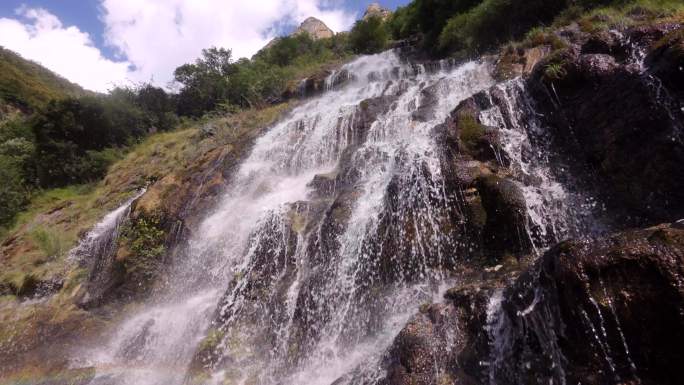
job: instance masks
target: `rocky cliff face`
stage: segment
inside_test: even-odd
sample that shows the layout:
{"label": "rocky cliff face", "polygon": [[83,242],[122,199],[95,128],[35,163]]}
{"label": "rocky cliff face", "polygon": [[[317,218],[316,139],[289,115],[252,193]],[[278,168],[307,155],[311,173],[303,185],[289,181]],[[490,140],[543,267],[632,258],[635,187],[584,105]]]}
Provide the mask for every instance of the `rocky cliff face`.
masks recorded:
{"label": "rocky cliff face", "polygon": [[559,244],[548,252],[522,276],[509,285],[504,284],[510,277],[499,275],[498,279],[483,280],[475,289],[466,285],[457,287],[448,292],[444,303],[422,308],[399,334],[386,358],[387,377],[378,383],[387,384],[481,383],[518,384],[578,383],[597,384],[615,383],[678,384],[676,365],[682,358],[683,294],[684,230],[665,225],[650,229],[626,232],[593,242],[570,241]]}
{"label": "rocky cliff face", "polygon": [[[375,384],[489,383],[504,384],[580,383],[595,384],[673,384],[679,382],[675,362],[681,360],[682,292],[684,247],[680,222],[638,230],[631,230],[593,241],[582,240],[562,242],[546,253],[535,265],[510,271],[488,272],[476,279],[475,289],[469,280],[446,293],[444,303],[423,307],[402,330],[385,356],[386,376]],[[684,215],[680,206],[682,186],[682,101],[678,84],[671,82],[681,70],[681,56],[667,54],[680,44],[681,24],[663,24],[592,35],[573,27],[558,32],[568,47],[549,56],[551,48],[542,48],[542,58],[531,50],[519,52],[514,66],[505,54],[498,64],[529,75],[525,83],[541,125],[550,128],[547,138],[564,170],[557,169],[600,196],[605,208],[601,215],[614,229],[635,224],[669,222]],[[482,111],[501,98],[492,92],[486,97],[476,95],[454,111],[453,132],[463,131],[469,118],[482,123]],[[499,139],[484,134],[482,145],[471,147],[471,153],[481,160],[492,157]]]}
{"label": "rocky cliff face", "polygon": [[364,21],[372,17],[376,17],[385,20],[391,15],[391,11],[383,7],[377,3],[371,3],[367,8],[362,18]]}
{"label": "rocky cliff face", "polygon": [[[314,17],[309,17],[303,21],[295,31],[290,34],[290,36],[294,36],[299,35],[305,33],[309,36],[314,40],[333,37],[335,34],[324,22]],[[280,37],[276,37],[269,42],[262,50],[272,47],[275,43],[281,39]]]}
{"label": "rocky cliff face", "polygon": [[330,38],[334,36],[334,33],[325,23],[318,19],[313,17],[309,17],[301,23],[301,24],[298,28],[293,34],[294,35],[303,33],[307,33],[315,40],[326,38]]}
{"label": "rocky cliff face", "polygon": [[[570,27],[560,33],[567,36],[569,47],[538,66],[530,78],[531,90],[544,121],[553,130],[554,140],[560,151],[580,159],[572,166],[577,175],[584,174],[584,182],[600,193],[611,209],[620,212],[620,220],[635,225],[680,219],[684,208],[684,169],[680,166],[684,163],[682,98],[679,84],[673,75],[681,72],[682,58],[672,59],[665,52],[677,49],[681,24],[660,24],[648,27],[638,27],[619,32],[614,31],[591,35]],[[560,68],[563,76],[553,79],[547,68]]]}

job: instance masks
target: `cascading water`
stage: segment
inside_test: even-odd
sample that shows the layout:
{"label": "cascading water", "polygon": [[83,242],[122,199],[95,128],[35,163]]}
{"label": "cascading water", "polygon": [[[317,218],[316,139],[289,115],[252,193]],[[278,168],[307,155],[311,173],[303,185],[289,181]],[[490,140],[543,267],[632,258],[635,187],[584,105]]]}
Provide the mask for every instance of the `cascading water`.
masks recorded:
{"label": "cascading water", "polygon": [[90,273],[79,302],[83,307],[96,302],[111,285],[109,279],[117,247],[117,242],[121,225],[127,220],[133,202],[145,193],[146,189],[142,189],[117,208],[109,213],[89,231],[76,247],[69,252],[69,259],[87,268]]}
{"label": "cascading water", "polygon": [[[461,101],[494,85],[488,63],[472,62],[455,67],[445,64],[429,69],[403,62],[394,51],[377,55],[361,57],[330,77],[324,94],[304,102],[256,142],[250,155],[241,165],[219,204],[201,225],[170,272],[165,289],[120,324],[106,344],[85,353],[86,364],[98,368],[93,384],[137,384],[228,383],[296,384],[371,383],[382,376],[380,358],[418,305],[435,299],[451,278],[449,272],[471,249],[461,225],[464,216],[458,193],[447,188],[434,131]],[[541,157],[521,157],[523,142],[530,150],[529,127],[519,123],[531,117],[522,115],[519,83],[501,85],[509,103],[507,112],[499,106],[483,112],[480,120],[503,131],[504,148],[514,170],[542,181],[525,187],[532,227],[528,232],[538,247],[545,247],[548,230],[558,238],[572,231],[572,225],[563,219],[566,196],[559,184],[552,183]]]}

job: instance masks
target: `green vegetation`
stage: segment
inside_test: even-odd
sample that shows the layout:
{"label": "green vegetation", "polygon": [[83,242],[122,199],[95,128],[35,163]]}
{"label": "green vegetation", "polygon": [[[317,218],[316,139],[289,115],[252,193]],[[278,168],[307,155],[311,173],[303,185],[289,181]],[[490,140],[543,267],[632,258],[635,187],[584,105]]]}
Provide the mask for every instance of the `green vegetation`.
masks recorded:
{"label": "green vegetation", "polygon": [[33,240],[38,246],[46,258],[56,258],[62,256],[67,250],[67,242],[65,241],[64,236],[55,230],[40,227],[35,229],[30,233]]}
{"label": "green vegetation", "polygon": [[78,96],[83,95],[87,92],[75,84],[71,83],[36,63],[27,60],[7,49],[0,47],[0,104],[5,103],[12,104],[24,110],[33,110],[45,105],[51,100],[64,98],[70,96]]}
{"label": "green vegetation", "polygon": [[361,20],[357,21],[349,36],[351,46],[355,53],[362,54],[372,54],[380,52],[386,49],[390,35],[388,25],[379,17],[371,17],[365,20]]}
{"label": "green vegetation", "polygon": [[122,231],[122,236],[131,240],[131,251],[143,260],[153,260],[158,258],[165,252],[164,241],[166,235],[161,226],[160,215],[151,215],[148,217],[142,217],[137,219]]}
{"label": "green vegetation", "polygon": [[630,23],[636,18],[660,18],[680,14],[684,9],[684,4],[679,0],[414,0],[413,2],[395,12],[387,23],[394,39],[405,39],[418,36],[424,50],[436,56],[452,55],[459,56],[473,56],[495,48],[509,41],[523,38],[527,34],[527,42],[540,41],[558,48],[559,41],[541,27],[566,25],[573,21],[578,21],[581,27],[588,32],[609,26],[618,26]]}
{"label": "green vegetation", "polygon": [[54,99],[30,115],[19,115],[0,123],[0,176],[5,183],[0,188],[0,227],[10,225],[17,213],[23,209],[33,195],[42,189],[94,182],[103,177],[112,163],[121,158],[126,148],[150,133],[159,130],[168,130],[176,126],[178,120],[173,113],[173,105],[164,90],[147,85],[136,89],[117,88],[106,95],[92,95]]}
{"label": "green vegetation", "polygon": [[563,63],[553,62],[546,65],[544,75],[546,79],[551,81],[556,80],[561,80],[568,74],[564,67]]}
{"label": "green vegetation", "polygon": [[292,36],[279,38],[255,55],[251,60],[243,58],[234,62],[231,50],[220,48],[203,49],[203,55],[192,64],[186,64],[176,69],[174,73],[175,79],[182,87],[178,96],[178,114],[182,116],[199,117],[206,113],[216,110],[233,111],[246,108],[260,108],[279,101],[282,95],[291,83],[309,75],[324,65],[338,62],[348,57],[350,53],[346,36],[340,35],[325,39],[313,40],[306,32]]}
{"label": "green vegetation", "polygon": [[485,127],[476,121],[474,117],[468,114],[465,114],[459,117],[458,126],[460,130],[459,134],[461,141],[467,149],[475,149],[481,139],[485,134]]}
{"label": "green vegetation", "polygon": [[35,290],[38,283],[37,279],[31,273],[25,273],[9,272],[4,274],[0,278],[0,295],[8,295],[23,296],[28,295]]}

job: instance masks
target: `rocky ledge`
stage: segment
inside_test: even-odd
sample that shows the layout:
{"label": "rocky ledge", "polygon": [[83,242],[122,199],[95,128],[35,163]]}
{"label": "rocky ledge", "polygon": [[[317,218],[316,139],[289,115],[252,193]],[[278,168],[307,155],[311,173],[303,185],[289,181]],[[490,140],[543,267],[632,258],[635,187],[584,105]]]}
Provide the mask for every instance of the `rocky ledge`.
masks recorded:
{"label": "rocky ledge", "polygon": [[444,383],[481,384],[493,379],[499,384],[535,384],[564,383],[601,384],[679,384],[677,365],[684,360],[684,269],[684,230],[670,224],[642,230],[629,231],[592,242],[570,241],[559,244],[544,255],[538,262],[506,289],[499,289],[501,281],[491,280],[476,288],[468,285],[453,288],[446,294],[446,302],[423,307],[400,333],[385,360],[388,374],[381,384],[408,385]]}

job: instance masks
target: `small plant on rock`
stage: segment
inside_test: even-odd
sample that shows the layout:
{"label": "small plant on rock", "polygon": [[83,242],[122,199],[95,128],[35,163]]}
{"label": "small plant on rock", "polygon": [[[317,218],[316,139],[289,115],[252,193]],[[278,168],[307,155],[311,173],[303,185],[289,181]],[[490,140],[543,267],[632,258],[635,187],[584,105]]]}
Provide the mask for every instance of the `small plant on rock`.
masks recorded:
{"label": "small plant on rock", "polygon": [[544,74],[545,78],[551,81],[563,79],[567,75],[567,71],[564,67],[564,63],[559,63],[550,63],[546,66]]}

